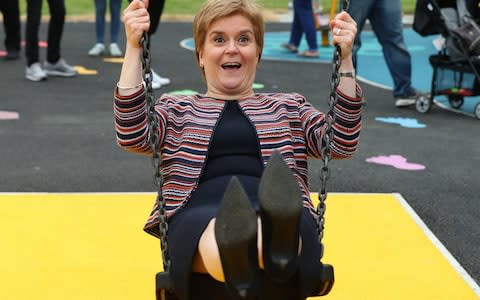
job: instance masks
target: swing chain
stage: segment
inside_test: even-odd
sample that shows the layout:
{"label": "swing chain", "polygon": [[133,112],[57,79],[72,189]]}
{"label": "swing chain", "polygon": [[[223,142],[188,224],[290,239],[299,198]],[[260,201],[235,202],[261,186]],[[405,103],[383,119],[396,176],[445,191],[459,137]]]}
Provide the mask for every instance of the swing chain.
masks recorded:
{"label": "swing chain", "polygon": [[168,272],[170,267],[170,260],[167,239],[168,225],[166,213],[166,201],[162,194],[163,177],[160,171],[161,161],[159,153],[159,142],[158,123],[155,117],[155,103],[152,85],[152,77],[150,49],[150,38],[149,33],[145,32],[140,42],[142,49],[141,61],[142,63],[142,76],[145,83],[146,90],[145,95],[147,106],[147,118],[149,130],[149,142],[152,153],[152,163],[154,170],[154,182],[158,190],[156,202],[158,209],[158,217],[161,247],[162,251],[162,258],[164,270]]}
{"label": "swing chain", "polygon": [[[332,65],[332,71],[330,85],[330,92],[328,101],[329,109],[325,116],[326,124],[325,134],[323,136],[322,143],[323,147],[321,153],[323,165],[320,170],[320,181],[319,202],[317,206],[318,240],[323,249],[322,241],[324,236],[325,216],[326,206],[327,190],[326,188],[327,182],[330,177],[329,161],[331,160],[331,144],[333,137],[333,125],[335,121],[335,108],[337,101],[337,89],[340,81],[339,70],[341,63],[341,49],[339,45],[335,45],[335,50],[333,54]],[[349,0],[344,0],[342,9],[347,12],[349,5]]]}

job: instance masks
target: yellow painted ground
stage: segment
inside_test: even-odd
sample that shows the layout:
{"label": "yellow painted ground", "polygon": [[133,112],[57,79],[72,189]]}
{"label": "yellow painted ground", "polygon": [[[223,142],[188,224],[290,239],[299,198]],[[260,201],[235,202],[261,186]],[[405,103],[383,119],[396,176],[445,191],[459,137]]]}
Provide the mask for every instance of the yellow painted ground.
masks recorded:
{"label": "yellow painted ground", "polygon": [[[127,300],[154,299],[154,274],[161,269],[159,246],[157,240],[142,232],[141,228],[155,198],[155,194],[0,194],[0,300],[76,300]],[[430,240],[403,206],[400,196],[389,194],[331,194],[327,200],[326,247],[325,262],[333,264],[335,268],[336,281],[333,291],[322,299],[356,300],[366,299],[371,300],[431,300],[461,300],[480,299],[478,287],[468,275],[461,277],[454,267]]]}

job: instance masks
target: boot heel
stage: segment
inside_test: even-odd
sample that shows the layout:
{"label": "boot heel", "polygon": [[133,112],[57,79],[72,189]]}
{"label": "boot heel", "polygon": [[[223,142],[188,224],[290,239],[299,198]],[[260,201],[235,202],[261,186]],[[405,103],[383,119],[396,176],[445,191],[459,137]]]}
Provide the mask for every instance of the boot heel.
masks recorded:
{"label": "boot heel", "polygon": [[257,215],[237,177],[233,177],[226,190],[215,221],[215,235],[218,246],[227,289],[234,299],[251,300],[255,299],[257,294],[259,282],[259,272],[257,251]]}
{"label": "boot heel", "polygon": [[297,266],[299,242],[299,226],[303,205],[301,200],[302,196],[298,183],[287,165],[278,152],[274,152],[271,157],[264,171],[260,182],[259,193],[261,211],[263,242],[263,258],[266,272],[276,281],[285,282],[295,273]]}

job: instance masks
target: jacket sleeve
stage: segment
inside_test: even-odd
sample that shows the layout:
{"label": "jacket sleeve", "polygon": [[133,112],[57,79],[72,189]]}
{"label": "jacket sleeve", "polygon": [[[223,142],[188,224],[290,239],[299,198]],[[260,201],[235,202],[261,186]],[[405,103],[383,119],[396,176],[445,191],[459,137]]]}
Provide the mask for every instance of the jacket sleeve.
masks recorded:
{"label": "jacket sleeve", "polygon": [[[356,92],[356,97],[352,98],[345,95],[339,90],[337,90],[337,101],[334,109],[335,121],[333,125],[333,137],[331,145],[331,157],[335,159],[348,158],[352,156],[357,150],[361,125],[361,118],[363,99],[363,92],[357,83]],[[322,158],[322,150],[325,145],[323,138],[326,132],[327,126],[326,120],[327,114],[321,112],[316,109],[301,96],[297,100],[300,104],[300,116],[305,135],[306,146],[308,155],[315,158]]]}
{"label": "jacket sleeve", "polygon": [[[116,87],[114,94],[114,101],[113,105],[116,136],[116,141],[119,146],[127,151],[147,155],[152,153],[151,148],[149,143],[150,139],[150,133],[147,116],[148,111],[145,94],[145,87],[133,94],[126,96],[120,96]],[[166,103],[161,98],[156,101],[154,117],[158,125],[159,145],[163,143],[166,131],[167,115]]]}

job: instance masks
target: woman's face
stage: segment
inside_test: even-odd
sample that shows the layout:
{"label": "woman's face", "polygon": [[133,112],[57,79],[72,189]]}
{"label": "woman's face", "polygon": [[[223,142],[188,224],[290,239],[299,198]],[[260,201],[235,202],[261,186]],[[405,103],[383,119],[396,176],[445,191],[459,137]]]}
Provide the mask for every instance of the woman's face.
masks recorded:
{"label": "woman's face", "polygon": [[254,34],[253,26],[249,20],[241,15],[233,15],[218,20],[212,23],[207,32],[205,42],[199,54],[199,62],[204,71],[208,89],[207,96],[224,99],[235,99],[252,95],[253,91],[252,87],[254,80],[259,57],[259,53]]}

